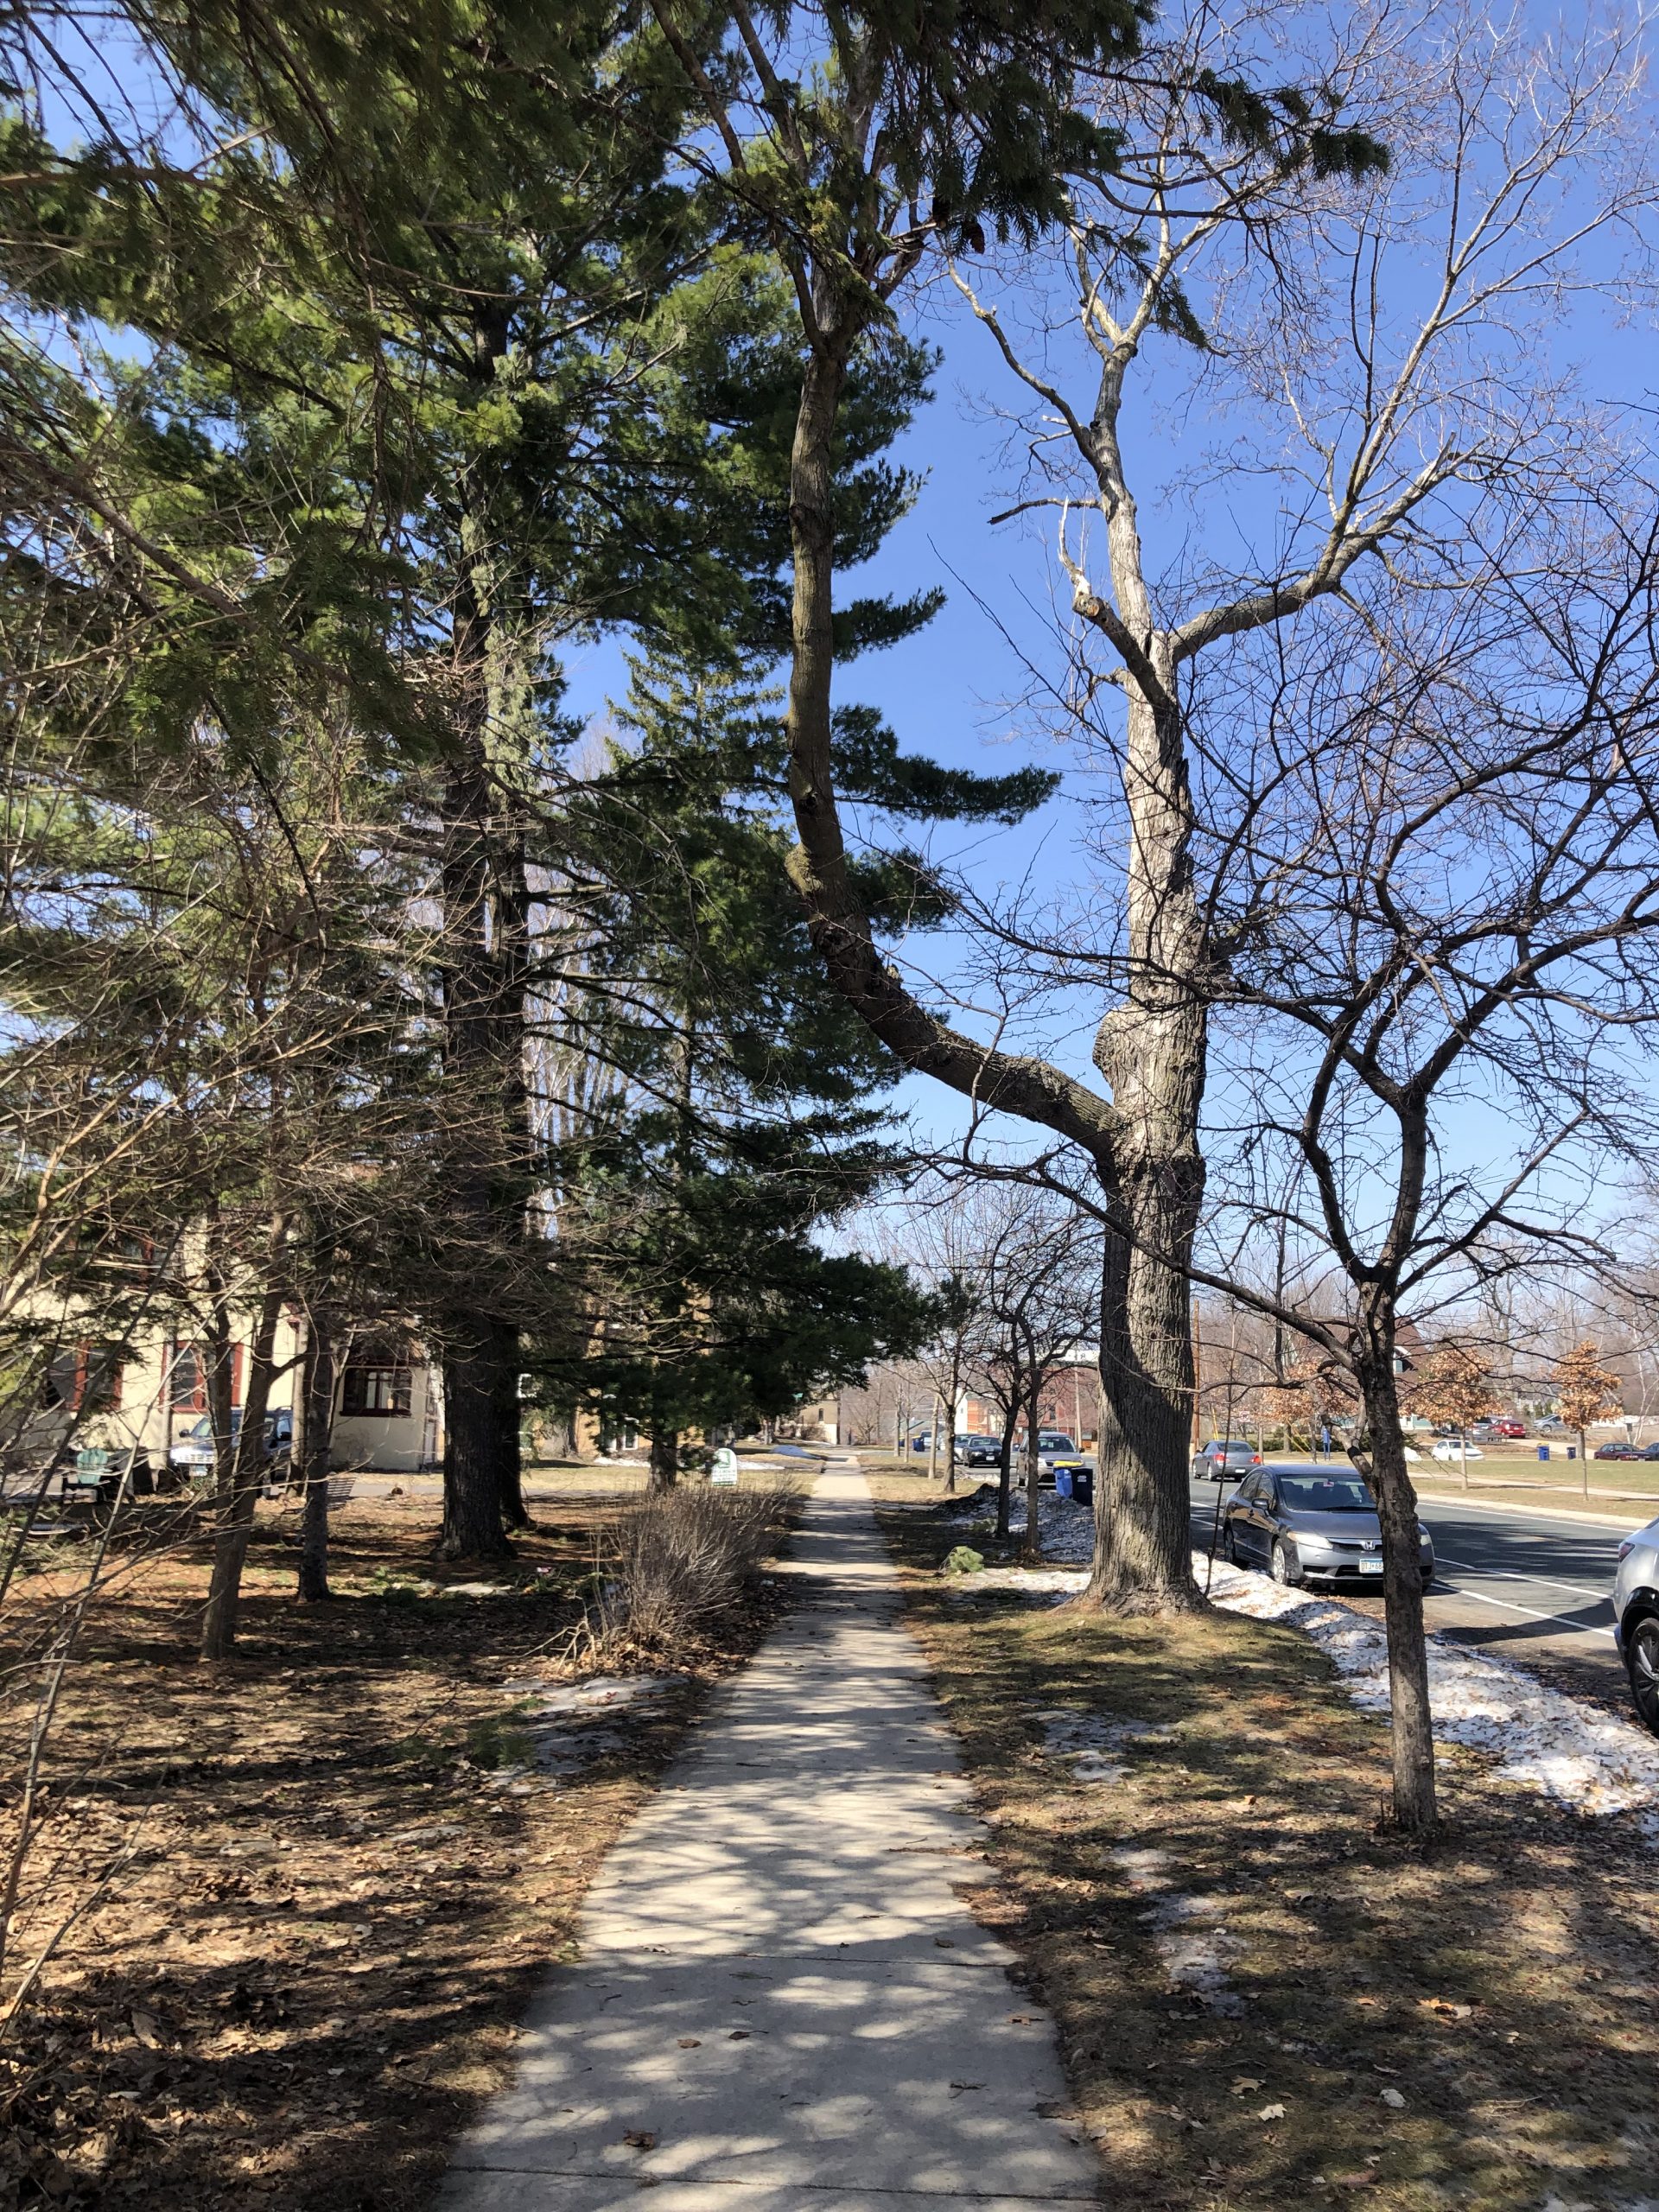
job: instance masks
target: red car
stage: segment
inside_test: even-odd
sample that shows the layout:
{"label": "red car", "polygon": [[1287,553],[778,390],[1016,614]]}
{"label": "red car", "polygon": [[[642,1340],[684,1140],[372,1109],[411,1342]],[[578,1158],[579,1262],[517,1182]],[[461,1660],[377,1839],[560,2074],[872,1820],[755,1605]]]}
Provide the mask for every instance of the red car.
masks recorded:
{"label": "red car", "polygon": [[1525,1424],[1519,1421],[1509,1418],[1499,1418],[1492,1421],[1490,1425],[1490,1433],[1494,1436],[1511,1440],[1524,1439],[1527,1433]]}

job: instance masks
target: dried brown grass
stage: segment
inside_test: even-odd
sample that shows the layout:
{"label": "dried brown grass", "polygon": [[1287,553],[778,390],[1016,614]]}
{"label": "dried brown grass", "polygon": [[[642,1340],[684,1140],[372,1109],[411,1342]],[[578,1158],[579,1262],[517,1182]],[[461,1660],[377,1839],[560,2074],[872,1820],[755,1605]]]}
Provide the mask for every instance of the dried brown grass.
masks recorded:
{"label": "dried brown grass", "polygon": [[798,1503],[799,1491],[785,1484],[726,1490],[697,1484],[652,1496],[613,1526],[607,1580],[588,1617],[588,1635],[594,1654],[619,1656],[628,1651],[660,1655],[681,1650],[706,1634],[711,1624],[738,1603],[777,1544],[782,1528]]}

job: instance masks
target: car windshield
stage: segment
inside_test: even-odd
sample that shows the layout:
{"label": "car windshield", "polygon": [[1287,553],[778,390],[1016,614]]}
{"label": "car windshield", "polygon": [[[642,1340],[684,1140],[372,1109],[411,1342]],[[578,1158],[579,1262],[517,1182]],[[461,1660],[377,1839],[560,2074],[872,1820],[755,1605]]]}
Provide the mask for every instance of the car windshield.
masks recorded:
{"label": "car windshield", "polygon": [[1243,1453],[1253,1455],[1253,1447],[1249,1442],[1238,1440],[1216,1440],[1205,1448],[1210,1452]]}
{"label": "car windshield", "polygon": [[1322,1512],[1375,1512],[1374,1500],[1363,1481],[1357,1476],[1281,1475],[1277,1479],[1281,1506],[1288,1510]]}
{"label": "car windshield", "polygon": [[1039,1443],[1042,1447],[1070,1449],[1073,1448],[1072,1440],[1062,1432],[1040,1432]]}

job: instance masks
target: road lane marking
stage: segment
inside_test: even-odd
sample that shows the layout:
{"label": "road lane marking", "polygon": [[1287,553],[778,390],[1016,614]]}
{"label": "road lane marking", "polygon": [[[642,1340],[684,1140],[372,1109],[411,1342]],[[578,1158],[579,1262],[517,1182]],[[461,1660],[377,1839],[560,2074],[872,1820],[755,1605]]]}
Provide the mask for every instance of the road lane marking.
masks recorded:
{"label": "road lane marking", "polygon": [[1611,1602],[1608,1592],[1586,1589],[1583,1586],[1572,1585],[1547,1575],[1486,1567],[1477,1563],[1461,1562],[1437,1553],[1437,1561],[1453,1568],[1486,1577],[1518,1580],[1541,1586],[1560,1588],[1598,1602]]}
{"label": "road lane marking", "polygon": [[[1474,1498],[1430,1491],[1418,1492],[1419,1507],[1442,1507],[1449,1518],[1462,1511],[1490,1512],[1512,1519],[1533,1516],[1580,1524],[1590,1522],[1629,1531],[1633,1522],[1626,1516],[1528,1503]],[[1652,1498],[1633,1498],[1626,1502],[1634,1506],[1651,1503],[1659,1509],[1659,1493]]]}
{"label": "road lane marking", "polygon": [[1532,1619],[1560,1624],[1575,1632],[1613,1639],[1612,1629],[1592,1626],[1561,1616],[1540,1611],[1457,1586],[1445,1592],[1427,1593],[1432,1597],[1453,1595],[1521,1614]]}

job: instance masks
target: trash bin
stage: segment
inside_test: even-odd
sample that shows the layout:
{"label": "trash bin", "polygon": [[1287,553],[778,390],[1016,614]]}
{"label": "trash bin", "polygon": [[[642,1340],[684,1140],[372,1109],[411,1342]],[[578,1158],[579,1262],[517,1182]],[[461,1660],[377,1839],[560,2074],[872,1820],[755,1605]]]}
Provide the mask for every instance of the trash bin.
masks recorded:
{"label": "trash bin", "polygon": [[1545,1443],[1537,1446],[1537,1459],[1541,1462],[1548,1462],[1550,1458],[1550,1446]]}
{"label": "trash bin", "polygon": [[1567,1457],[1569,1461],[1574,1461],[1578,1456],[1578,1446],[1570,1445],[1567,1448]]}
{"label": "trash bin", "polygon": [[1081,1505],[1091,1507],[1093,1503],[1093,1470],[1089,1468],[1059,1466],[1055,1471],[1056,1496],[1069,1498]]}

